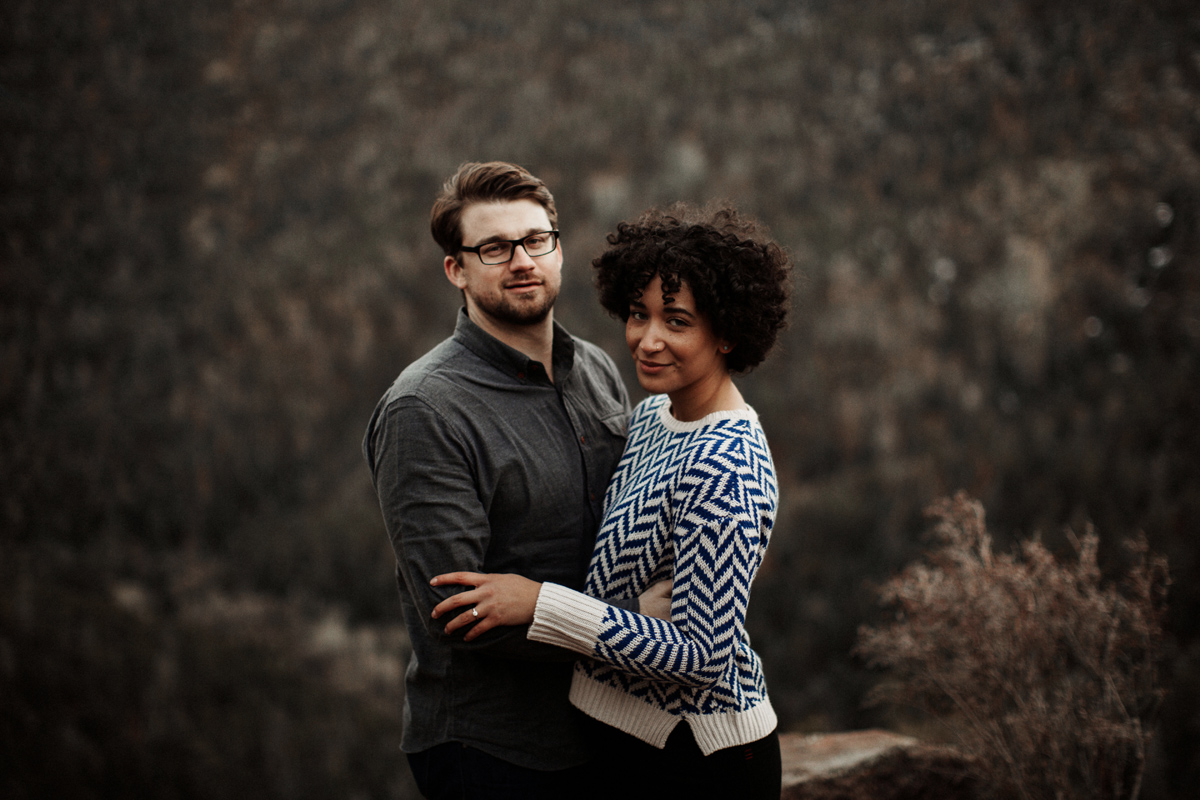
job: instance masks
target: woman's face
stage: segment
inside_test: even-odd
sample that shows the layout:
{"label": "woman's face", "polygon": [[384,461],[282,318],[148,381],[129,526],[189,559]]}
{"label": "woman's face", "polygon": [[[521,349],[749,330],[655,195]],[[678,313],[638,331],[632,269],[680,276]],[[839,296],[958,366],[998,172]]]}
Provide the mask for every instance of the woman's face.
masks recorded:
{"label": "woman's face", "polygon": [[630,304],[630,313],[626,325],[626,342],[635,360],[639,383],[647,391],[654,394],[665,393],[671,395],[674,402],[690,397],[703,397],[729,378],[722,348],[728,344],[716,337],[707,318],[698,311],[691,291],[686,283],[681,283],[679,290],[663,298],[661,277],[656,275],[645,288],[641,296]]}

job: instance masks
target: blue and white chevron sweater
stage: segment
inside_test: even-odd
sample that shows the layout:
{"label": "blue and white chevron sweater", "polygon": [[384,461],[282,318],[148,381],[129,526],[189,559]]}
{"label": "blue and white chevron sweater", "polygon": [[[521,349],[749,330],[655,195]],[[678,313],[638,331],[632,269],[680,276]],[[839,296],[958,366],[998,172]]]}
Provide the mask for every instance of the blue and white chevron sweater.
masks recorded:
{"label": "blue and white chevron sweater", "polygon": [[[752,580],[761,563],[775,518],[778,488],[766,438],[754,412],[717,412],[695,422],[679,422],[670,415],[668,397],[656,394],[641,403],[633,413],[625,452],[605,496],[605,514],[592,559],[584,595],[552,583],[543,584],[528,638],[557,645],[588,655],[575,668],[570,698],[585,713],[660,748],[677,723],[686,719],[703,754],[754,741],[774,731],[777,719],[768,699],[764,673],[743,626]],[[604,601],[638,596],[651,584],[666,577],[674,580],[670,622],[625,611]]]}

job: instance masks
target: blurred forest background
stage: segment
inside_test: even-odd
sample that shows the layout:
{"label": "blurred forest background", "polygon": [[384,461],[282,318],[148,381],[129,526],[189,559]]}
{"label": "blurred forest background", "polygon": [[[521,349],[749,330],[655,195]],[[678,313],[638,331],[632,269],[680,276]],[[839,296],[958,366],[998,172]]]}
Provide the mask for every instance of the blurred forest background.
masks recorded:
{"label": "blurred forest background", "polygon": [[0,796],[22,797],[412,797],[398,742],[406,638],[398,624],[392,557],[358,444],[374,403],[399,370],[451,332],[459,297],[442,275],[426,216],[439,184],[462,160],[515,160],[548,181],[558,200],[567,262],[558,319],[626,364],[620,327],[595,304],[588,267],[614,223],[653,204],[726,198],[765,221],[797,262],[796,308],[780,350],[739,384],[764,421],[781,477],[782,515],[751,606],[751,627],[785,731],[823,731],[912,724],[861,701],[876,678],[851,653],[857,626],[879,618],[875,587],[924,550],[922,507],[961,488],[983,501],[999,544],[1034,535],[1061,551],[1064,527],[1098,526],[1106,569],[1122,567],[1121,540],[1142,531],[1173,568],[1164,705],[1144,797],[1185,797],[1200,779],[1200,98],[1200,12],[1192,0],[861,0],[606,0],[198,0],[8,1],[0,9]]}

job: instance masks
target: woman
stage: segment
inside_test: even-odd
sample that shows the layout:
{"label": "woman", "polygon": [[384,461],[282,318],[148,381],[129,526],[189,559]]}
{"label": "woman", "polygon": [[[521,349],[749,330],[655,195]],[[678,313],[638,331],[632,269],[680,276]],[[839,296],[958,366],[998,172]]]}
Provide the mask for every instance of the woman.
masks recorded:
{"label": "woman", "polygon": [[[641,386],[652,394],[633,412],[626,451],[611,481],[584,594],[515,576],[456,573],[436,577],[433,582],[475,587],[440,603],[434,617],[471,606],[447,624],[447,633],[469,626],[468,640],[498,625],[530,624],[528,637],[580,652],[570,693],[573,704],[609,726],[600,766],[611,759],[623,779],[638,775],[634,793],[649,796],[722,796],[778,798],[780,790],[779,746],[762,668],[743,628],[750,586],[763,557],[776,512],[777,485],[765,435],[730,376],[758,365],[773,345],[786,315],[789,262],[781,247],[760,237],[756,224],[727,207],[708,213],[681,206],[666,212],[653,210],[609,236],[610,248],[593,263],[603,307],[625,321],[627,341]],[[673,581],[669,622],[630,612],[609,603],[633,598],[664,577]],[[663,781],[653,788],[642,782],[652,777]]]}

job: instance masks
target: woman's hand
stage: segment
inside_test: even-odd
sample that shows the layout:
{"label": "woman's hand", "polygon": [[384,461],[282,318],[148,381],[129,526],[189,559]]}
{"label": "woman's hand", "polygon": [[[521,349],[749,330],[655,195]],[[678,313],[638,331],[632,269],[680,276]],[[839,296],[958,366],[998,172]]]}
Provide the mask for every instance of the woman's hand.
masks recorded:
{"label": "woman's hand", "polygon": [[527,624],[532,622],[541,584],[516,574],[485,574],[466,572],[455,572],[436,576],[430,582],[432,586],[459,585],[475,587],[470,590],[451,596],[437,605],[432,612],[432,617],[436,619],[456,609],[473,606],[470,610],[458,614],[446,624],[445,631],[448,635],[467,626],[472,626],[465,634],[464,641],[469,641],[498,626]]}
{"label": "woman's hand", "polygon": [[650,586],[639,597],[639,612],[644,615],[658,618],[667,621],[671,621],[671,606],[673,586],[673,580],[665,579]]}

